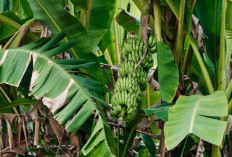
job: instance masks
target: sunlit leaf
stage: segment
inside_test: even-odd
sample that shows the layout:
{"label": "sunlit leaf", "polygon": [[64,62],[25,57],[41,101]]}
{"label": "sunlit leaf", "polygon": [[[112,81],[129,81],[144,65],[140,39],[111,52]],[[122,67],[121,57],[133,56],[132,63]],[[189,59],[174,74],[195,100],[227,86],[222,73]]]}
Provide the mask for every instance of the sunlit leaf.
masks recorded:
{"label": "sunlit leaf", "polygon": [[165,141],[167,149],[169,150],[173,148],[179,144],[189,133],[193,133],[202,139],[208,142],[219,146],[222,141],[226,127],[226,121],[219,121],[216,117],[226,116],[228,112],[227,111],[227,100],[224,92],[215,92],[214,94],[206,96],[197,95],[189,96],[183,96],[179,97],[179,98],[174,106],[170,107],[169,112],[169,121],[165,125]]}
{"label": "sunlit leaf", "polygon": [[115,143],[113,134],[109,127],[104,121],[104,120],[100,117],[97,122],[96,126],[95,126],[93,131],[88,141],[84,146],[82,150],[82,152],[84,156],[93,157],[114,157],[116,154],[116,145]]}
{"label": "sunlit leaf", "polygon": [[179,80],[179,76],[178,69],[171,50],[168,46],[161,42],[158,42],[157,47],[157,51],[158,69],[158,80],[160,88],[160,91],[162,100],[167,102],[170,103],[174,97],[175,96],[178,85]]}
{"label": "sunlit leaf", "polygon": [[[96,108],[96,104],[92,97],[93,97],[89,90],[89,89],[82,87],[78,81],[79,80],[74,78],[56,62],[49,57],[59,54],[72,47],[74,45],[73,41],[58,47],[53,47],[65,36],[61,33],[57,35],[57,36],[50,40],[45,38],[42,38],[37,41],[31,43],[22,47],[15,49],[9,49],[4,51],[0,51],[0,83],[3,83],[18,87],[20,84],[27,69],[28,69],[30,62],[33,62],[33,67],[29,90],[31,95],[33,95],[37,98],[42,100],[43,104],[47,106],[54,115],[55,113],[55,118],[60,124],[65,125],[65,127],[68,132],[75,133],[81,126],[89,117]],[[82,78],[82,83],[83,85],[84,78]],[[73,61],[71,59],[71,64]]]}

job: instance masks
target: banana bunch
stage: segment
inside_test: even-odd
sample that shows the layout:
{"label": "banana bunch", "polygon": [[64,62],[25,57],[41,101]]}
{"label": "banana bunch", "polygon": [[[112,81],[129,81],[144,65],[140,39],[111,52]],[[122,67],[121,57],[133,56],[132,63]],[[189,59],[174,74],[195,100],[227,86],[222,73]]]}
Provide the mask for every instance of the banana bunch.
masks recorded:
{"label": "banana bunch", "polygon": [[123,120],[128,123],[136,118],[137,111],[140,107],[142,99],[143,92],[147,86],[147,75],[149,70],[153,65],[153,61],[152,56],[156,51],[156,40],[154,36],[150,35],[148,39],[148,44],[147,42],[148,47],[147,54],[145,58],[141,64],[134,70],[135,67],[142,57],[146,46],[138,37],[134,36],[130,36],[124,44],[122,50],[121,59],[121,63],[118,74],[118,80],[115,85],[114,94],[112,97],[112,103],[113,109],[111,113],[113,120]]}

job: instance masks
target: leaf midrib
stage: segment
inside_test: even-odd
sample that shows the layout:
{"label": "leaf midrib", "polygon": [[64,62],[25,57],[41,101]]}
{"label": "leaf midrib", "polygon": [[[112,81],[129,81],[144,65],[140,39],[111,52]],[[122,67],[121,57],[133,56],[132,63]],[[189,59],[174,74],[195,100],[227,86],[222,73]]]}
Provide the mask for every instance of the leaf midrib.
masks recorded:
{"label": "leaf midrib", "polygon": [[192,133],[194,123],[196,115],[197,115],[197,111],[201,100],[202,100],[202,97],[201,97],[196,101],[195,106],[193,110],[191,121],[189,129],[189,133]]}
{"label": "leaf midrib", "polygon": [[[78,87],[79,87],[80,90],[84,93],[88,100],[92,101],[93,102],[94,102],[88,95],[79,83],[67,72],[60,66],[51,59],[44,55],[40,53],[35,52],[24,49],[17,49],[17,50],[19,53],[20,51],[24,52],[37,54],[39,57],[43,58],[48,61],[49,60],[54,66],[62,71],[65,75],[71,79],[75,80],[74,81],[74,84]],[[16,49],[11,49],[11,50],[7,50],[9,51],[8,53],[11,51],[16,50]]]}
{"label": "leaf midrib", "polygon": [[[60,33],[61,31],[62,33],[62,30],[56,22],[52,17],[48,10],[44,7],[46,6],[42,6],[44,5],[39,1],[41,0],[36,0],[41,7],[52,21]],[[71,52],[72,51],[75,58],[78,59],[79,58],[74,48],[71,48]],[[69,42],[68,38],[66,37],[63,39],[67,42]]]}

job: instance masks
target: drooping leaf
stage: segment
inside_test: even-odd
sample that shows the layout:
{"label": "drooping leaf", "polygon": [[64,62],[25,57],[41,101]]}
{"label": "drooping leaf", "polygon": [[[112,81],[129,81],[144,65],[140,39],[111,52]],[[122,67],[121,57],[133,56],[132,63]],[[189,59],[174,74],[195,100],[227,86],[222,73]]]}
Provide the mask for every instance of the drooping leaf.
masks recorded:
{"label": "drooping leaf", "polygon": [[[102,61],[102,57],[98,57],[92,53],[94,48],[96,48],[98,44],[105,34],[109,28],[111,23],[115,7],[114,5],[115,1],[107,0],[95,0],[91,6],[91,13],[89,23],[89,27],[88,32],[84,27],[79,21],[78,19],[72,16],[66,11],[64,9],[60,1],[52,0],[46,1],[48,0],[28,0],[29,3],[33,12],[35,19],[40,21],[47,25],[51,30],[54,35],[60,32],[65,32],[66,35],[65,42],[68,42],[73,39],[76,40],[76,45],[71,49],[72,53],[75,58],[85,58],[87,62],[95,61],[98,65],[105,62]],[[106,76],[104,71],[99,65],[94,68],[86,71],[90,73],[100,80],[103,84],[107,84]],[[105,15],[104,19],[101,15]],[[103,5],[106,8],[102,8]]]}
{"label": "drooping leaf", "polygon": [[78,76],[74,75],[73,78],[74,78],[79,82],[81,86],[91,90],[92,91],[93,91],[100,94],[104,94],[103,84],[97,81],[92,80],[88,79]]}
{"label": "drooping leaf", "polygon": [[70,48],[74,45],[73,41],[55,48],[56,43],[63,39],[63,35],[62,33],[50,40],[42,38],[37,41],[31,43],[22,47],[15,49],[9,49],[4,51],[0,51],[0,83],[3,83],[18,87],[31,61],[33,62],[33,67],[29,90],[30,90],[30,95],[33,95],[37,98],[42,100],[43,104],[49,108],[51,112],[55,114],[55,118],[60,124],[65,125],[66,131],[73,133],[77,131],[81,126],[88,118],[96,108],[96,104],[92,97],[93,97],[89,90],[81,86],[77,79],[74,78],[64,69],[56,62],[49,58],[62,52]]}
{"label": "drooping leaf", "polygon": [[140,19],[134,16],[128,12],[124,10],[122,10],[116,17],[116,22],[117,20],[118,24],[122,26],[126,31],[131,32],[137,32],[139,31]]}
{"label": "drooping leaf", "polygon": [[78,9],[83,9],[87,10],[88,8],[88,4],[90,0],[71,0],[71,1],[75,7],[80,8]]}
{"label": "drooping leaf", "polygon": [[[226,122],[218,120],[216,117],[225,116],[227,115],[227,100],[224,92],[215,92],[214,94],[206,96],[197,95],[189,96],[183,96],[179,97],[179,98],[174,106],[170,107],[169,112],[169,121],[165,125],[165,142],[168,150],[172,149],[180,143],[189,133],[193,133],[202,139],[206,141],[216,145],[220,145],[222,141],[226,127]],[[210,118],[214,116],[216,118]]]}
{"label": "drooping leaf", "polygon": [[64,32],[68,36],[65,38],[65,42],[69,42],[70,40],[75,39],[78,43],[71,49],[72,53],[75,58],[81,58],[87,54],[92,52],[89,39],[87,32],[80,22],[66,11],[64,9],[59,1],[53,0],[48,0],[50,1],[44,0],[28,0],[28,1],[30,5],[35,19],[40,21],[47,25],[51,30],[54,35],[56,35],[60,32]]}
{"label": "drooping leaf", "polygon": [[163,106],[155,108],[144,109],[145,115],[155,115],[157,119],[160,119],[164,121],[168,121],[168,116],[169,106],[164,106],[162,107]]}
{"label": "drooping leaf", "polygon": [[140,136],[144,142],[149,151],[151,156],[154,157],[156,156],[156,147],[151,137],[147,135],[143,134],[140,134]]}
{"label": "drooping leaf", "polygon": [[105,51],[110,44],[113,43],[114,39],[113,34],[112,36],[111,30],[108,30],[108,31],[104,36],[98,45],[101,51],[104,52],[105,52]]}
{"label": "drooping leaf", "polygon": [[114,137],[112,132],[109,126],[104,121],[101,117],[100,117],[97,122],[91,135],[88,141],[84,146],[82,150],[82,152],[84,156],[93,157],[115,157],[116,153],[116,146]]}
{"label": "drooping leaf", "polygon": [[198,17],[200,21],[201,26],[202,24],[203,31],[207,38],[204,41],[206,47],[207,53],[215,66],[218,59],[220,39],[221,21],[221,15],[222,1],[214,0],[205,0],[203,1],[197,1],[196,4],[196,10],[198,14]]}
{"label": "drooping leaf", "polygon": [[15,100],[15,101],[11,103],[1,102],[1,99],[0,102],[0,112],[4,112],[2,111],[6,112],[4,111],[20,105],[30,105],[34,104],[39,100],[31,99],[19,99]]}
{"label": "drooping leaf", "polygon": [[[149,85],[147,89],[147,94],[145,95],[143,95],[141,107],[142,109],[146,109],[150,106],[149,105],[151,106],[158,102],[161,98],[160,93],[159,91],[153,91],[153,90],[150,85]],[[149,87],[149,91],[148,89]]]}
{"label": "drooping leaf", "polygon": [[116,0],[94,0],[91,5],[91,9],[89,23],[88,34],[91,41],[91,47],[94,48],[97,46],[106,33],[110,28],[114,14],[116,5]]}
{"label": "drooping leaf", "polygon": [[12,36],[16,31],[16,29],[10,25],[8,23],[7,25],[3,25],[3,26],[0,30],[0,44],[4,43],[4,42]]}
{"label": "drooping leaf", "polygon": [[171,50],[168,46],[161,42],[158,42],[157,47],[157,52],[158,70],[158,80],[160,88],[161,97],[163,101],[165,101],[169,103],[171,102],[176,93],[177,87],[178,87],[179,77],[178,69]]}
{"label": "drooping leaf", "polygon": [[[7,38],[11,36],[18,30],[22,27],[24,23],[25,23],[30,19],[26,19],[22,20],[12,12],[7,12],[0,14],[0,20],[3,24],[3,28],[1,29],[3,29],[0,33],[1,34],[0,37],[1,40],[7,39]],[[29,40],[33,40],[33,41],[38,39],[38,37],[34,34],[35,33],[29,32],[25,35],[27,36],[31,39]],[[2,42],[4,41],[0,41]]]}

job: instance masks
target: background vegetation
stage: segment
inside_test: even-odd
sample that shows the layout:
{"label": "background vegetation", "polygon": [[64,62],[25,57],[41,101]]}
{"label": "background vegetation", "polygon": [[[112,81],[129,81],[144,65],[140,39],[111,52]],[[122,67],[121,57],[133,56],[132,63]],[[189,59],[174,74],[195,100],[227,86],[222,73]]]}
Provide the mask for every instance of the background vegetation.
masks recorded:
{"label": "background vegetation", "polygon": [[[184,156],[212,157],[232,156],[231,133],[232,84],[231,77],[232,27],[232,2],[228,0],[70,0],[0,0],[0,142],[1,156],[58,156],[119,157],[136,156],[140,157],[171,156],[175,157]],[[119,121],[113,121],[109,113],[112,109],[111,100],[117,78],[123,44],[130,35],[138,35],[146,43],[147,33],[152,34],[156,37],[157,44],[156,46],[157,52],[152,56],[154,63],[147,77],[147,88],[143,93],[142,104],[134,121],[128,124],[123,124]]]}

